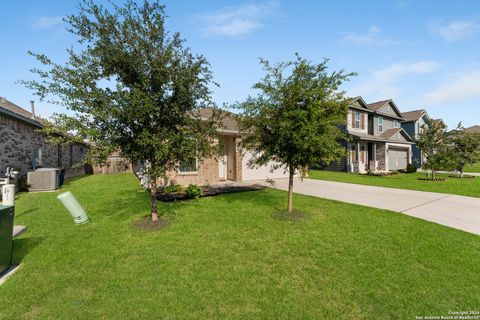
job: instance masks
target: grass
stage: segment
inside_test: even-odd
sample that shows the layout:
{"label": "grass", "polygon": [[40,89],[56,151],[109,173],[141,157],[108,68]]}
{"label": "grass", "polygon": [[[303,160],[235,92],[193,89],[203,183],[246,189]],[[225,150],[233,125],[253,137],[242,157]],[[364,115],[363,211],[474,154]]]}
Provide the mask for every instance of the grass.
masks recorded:
{"label": "grass", "polygon": [[293,222],[279,220],[272,217],[286,205],[286,192],[271,189],[218,196],[185,202],[163,203],[159,206],[171,222],[168,227],[157,232],[141,232],[132,226],[134,222],[148,214],[148,195],[140,189],[134,177],[126,173],[112,176],[92,176],[70,181],[64,189],[72,191],[89,212],[91,223],[81,226],[74,226],[69,216],[55,198],[57,193],[20,194],[17,202],[16,223],[28,226],[28,231],[14,242],[16,262],[21,262],[22,268],[0,288],[0,319],[325,319],[412,319],[417,315],[446,315],[453,310],[478,310],[480,299],[478,268],[480,264],[480,237],[396,213],[294,194],[295,207],[309,219]]}
{"label": "grass", "polygon": [[[373,176],[341,172],[337,172],[318,170],[310,170],[309,174],[309,178],[323,180],[375,186],[414,190],[435,192],[452,194],[475,197],[480,197],[480,176],[473,179],[465,179],[447,178],[447,181],[440,182],[424,181],[418,180],[417,178],[426,176],[426,173],[402,174],[387,176]],[[437,174],[438,177],[448,177],[448,175]]]}
{"label": "grass", "polygon": [[475,164],[477,165],[469,165],[465,166],[464,171],[464,172],[468,173],[469,172],[480,173],[480,164]]}

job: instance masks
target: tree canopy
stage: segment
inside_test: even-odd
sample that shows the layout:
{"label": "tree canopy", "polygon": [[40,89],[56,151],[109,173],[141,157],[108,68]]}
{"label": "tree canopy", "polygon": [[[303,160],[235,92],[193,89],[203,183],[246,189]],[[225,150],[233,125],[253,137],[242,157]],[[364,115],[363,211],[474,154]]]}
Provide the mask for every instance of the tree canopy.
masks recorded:
{"label": "tree canopy", "polygon": [[267,164],[271,161],[275,162],[277,168],[283,168],[289,172],[289,186],[288,211],[292,211],[292,201],[293,179],[295,172],[302,174],[309,166],[321,163],[328,163],[341,159],[345,154],[345,149],[339,142],[347,137],[341,129],[345,124],[349,103],[344,92],[340,90],[341,84],[356,74],[346,72],[342,70],[329,73],[327,58],[317,65],[301,57],[297,54],[295,60],[273,64],[264,59],[260,60],[266,75],[252,87],[258,91],[258,96],[250,97],[244,102],[238,105],[242,112],[240,120],[240,129],[245,133],[242,144],[244,148],[251,151],[253,155],[249,165],[253,167]]}
{"label": "tree canopy", "polygon": [[32,81],[24,81],[25,85],[34,90],[42,100],[46,99],[69,110],[68,114],[57,114],[53,119],[54,127],[73,132],[78,136],[89,139],[93,146],[92,151],[103,150],[99,155],[99,160],[107,154],[106,150],[118,150],[132,162],[145,161],[151,186],[152,202],[152,220],[157,218],[156,197],[157,179],[176,169],[179,163],[196,157],[201,159],[214,153],[213,143],[218,123],[216,116],[209,120],[201,119],[198,110],[207,106],[212,106],[210,86],[213,80],[209,64],[203,56],[192,54],[179,33],[169,33],[165,27],[165,7],[157,1],[145,1],[141,4],[128,0],[121,6],[110,3],[108,8],[89,0],[84,0],[79,3],[78,13],[65,17],[69,32],[77,38],[76,46],[67,49],[68,61],[64,64],[55,63],[45,55],[31,52],[44,67],[31,70],[40,78]]}

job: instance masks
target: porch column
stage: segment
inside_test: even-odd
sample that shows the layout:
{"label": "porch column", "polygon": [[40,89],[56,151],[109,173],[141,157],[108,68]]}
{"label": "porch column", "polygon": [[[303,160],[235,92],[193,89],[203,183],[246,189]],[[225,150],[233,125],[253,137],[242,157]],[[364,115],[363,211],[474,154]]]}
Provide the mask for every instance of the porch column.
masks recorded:
{"label": "porch column", "polygon": [[358,140],[356,143],[356,149],[357,153],[356,151],[357,155],[356,160],[358,162],[360,162],[360,143]]}
{"label": "porch column", "polygon": [[373,143],[372,150],[372,160],[375,161],[377,160],[376,153],[376,143]]}

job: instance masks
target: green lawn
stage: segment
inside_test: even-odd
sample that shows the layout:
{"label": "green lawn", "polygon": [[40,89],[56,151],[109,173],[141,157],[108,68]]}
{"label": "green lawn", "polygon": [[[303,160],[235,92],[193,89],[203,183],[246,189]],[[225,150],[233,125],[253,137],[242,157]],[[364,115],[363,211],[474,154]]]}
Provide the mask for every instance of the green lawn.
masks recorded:
{"label": "green lawn", "polygon": [[[322,180],[342,182],[357,184],[415,190],[454,194],[475,197],[480,197],[480,176],[473,179],[463,179],[449,178],[445,181],[441,182],[423,181],[416,179],[419,177],[425,177],[426,173],[402,174],[387,176],[373,176],[340,172],[336,172],[320,170],[309,170],[309,178]],[[448,176],[439,174],[439,176]]]}
{"label": "green lawn", "polygon": [[465,172],[471,172],[480,173],[480,164],[475,164],[477,165],[469,165],[465,166],[464,171]]}
{"label": "green lawn", "polygon": [[159,205],[173,222],[164,230],[146,233],[132,228],[132,222],[148,214],[148,195],[139,189],[135,177],[125,174],[110,176],[91,176],[69,182],[64,189],[72,191],[89,212],[91,221],[88,225],[75,226],[56,198],[57,193],[21,194],[18,199],[16,223],[28,226],[29,230],[15,241],[15,261],[21,261],[21,269],[0,288],[0,319],[288,319],[413,319],[417,315],[446,315],[453,310],[478,310],[480,303],[480,237],[396,213],[299,195],[294,196],[296,208],[307,214],[310,220],[295,223],[275,220],[272,215],[285,206],[286,193],[269,189]]}

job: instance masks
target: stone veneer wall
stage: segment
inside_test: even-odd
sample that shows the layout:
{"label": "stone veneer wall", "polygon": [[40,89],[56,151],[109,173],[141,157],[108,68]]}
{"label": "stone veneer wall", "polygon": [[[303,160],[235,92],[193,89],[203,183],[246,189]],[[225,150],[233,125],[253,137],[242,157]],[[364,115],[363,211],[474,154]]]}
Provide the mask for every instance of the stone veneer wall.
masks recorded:
{"label": "stone veneer wall", "polygon": [[[77,144],[70,146],[62,146],[52,145],[47,143],[43,134],[36,132],[37,128],[31,125],[16,119],[6,116],[0,115],[0,175],[4,175],[7,167],[12,167],[20,172],[20,175],[26,175],[27,172],[32,169],[32,160],[35,149],[42,149],[42,167],[59,167],[59,162],[61,162],[61,167],[65,168],[66,172],[66,177],[71,177],[81,175],[85,173],[83,165],[77,168],[75,165],[82,163],[86,152],[86,146],[81,144]],[[72,152],[69,151],[72,147]]]}

